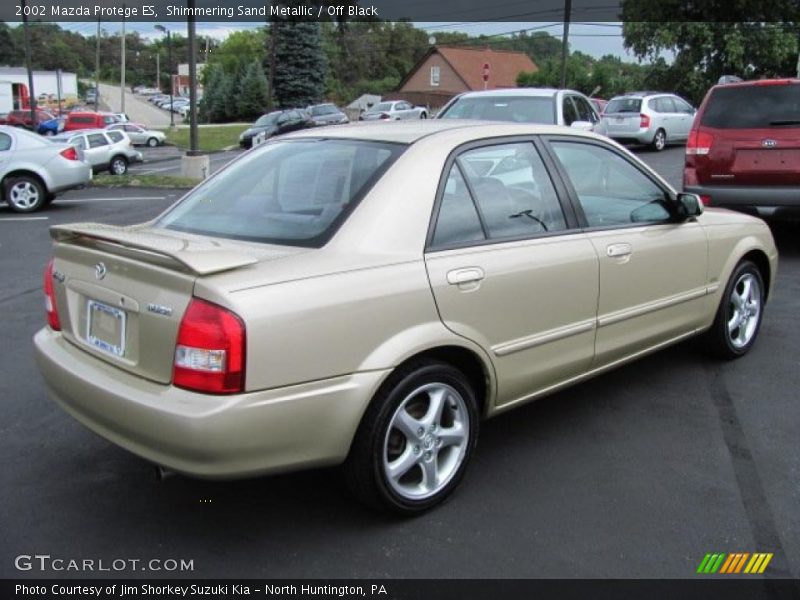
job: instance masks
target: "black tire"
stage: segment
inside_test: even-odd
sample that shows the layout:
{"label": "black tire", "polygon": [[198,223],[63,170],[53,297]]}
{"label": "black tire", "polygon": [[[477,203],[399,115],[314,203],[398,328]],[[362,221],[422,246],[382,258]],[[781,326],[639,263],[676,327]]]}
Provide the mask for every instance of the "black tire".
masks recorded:
{"label": "black tire", "polygon": [[158,139],[154,137],[152,137],[147,140],[147,146],[151,148],[156,148],[159,144]]}
{"label": "black tire", "polygon": [[655,134],[650,146],[651,149],[656,152],[659,152],[666,148],[666,132],[662,129],[658,129]]}
{"label": "black tire", "polygon": [[38,178],[26,175],[19,175],[21,176],[10,177],[5,180],[3,184],[3,196],[8,205],[14,212],[23,213],[30,213],[40,209],[46,204],[47,192],[44,186]]}
{"label": "black tire", "polygon": [[[739,358],[748,352],[756,341],[763,317],[765,290],[762,276],[756,265],[748,260],[743,260],[737,265],[725,287],[712,327],[706,334],[706,341],[709,350],[717,357],[729,360]],[[752,296],[757,302],[757,314],[752,315],[753,309],[752,305],[745,311],[738,307],[733,295],[740,297],[744,290],[744,286],[747,281],[756,288]],[[738,327],[731,329],[731,324],[736,324],[737,310],[740,323]],[[749,315],[746,321],[740,317],[745,314]]]}
{"label": "black tire", "polygon": [[[437,361],[426,361],[411,364],[396,371],[381,387],[373,399],[360,423],[344,467],[345,478],[349,488],[359,500],[376,509],[404,516],[412,516],[430,509],[442,502],[453,492],[462,479],[475,448],[479,429],[479,413],[474,391],[462,372],[448,364]],[[413,464],[398,481],[404,480],[405,475],[422,475],[425,469],[423,462],[434,465],[436,472],[444,464],[449,471],[443,471],[441,486],[424,497],[416,498],[401,494],[390,484],[386,471],[391,443],[396,435],[400,435],[403,446],[395,452],[400,456],[414,452]],[[422,398],[426,392],[418,393],[427,387],[449,389],[456,394],[448,392],[438,425],[422,433],[413,448],[408,446],[409,439],[391,425],[397,414],[410,406],[409,399]],[[441,437],[458,424],[465,438],[462,443],[442,446]],[[424,417],[420,417],[419,423],[424,423]],[[432,403],[423,412],[430,410]]]}
{"label": "black tire", "polygon": [[109,165],[109,170],[111,174],[121,176],[126,174],[128,169],[128,160],[124,156],[118,155],[112,158]]}
{"label": "black tire", "polygon": [[420,113],[420,119],[427,119],[427,113],[424,111]]}

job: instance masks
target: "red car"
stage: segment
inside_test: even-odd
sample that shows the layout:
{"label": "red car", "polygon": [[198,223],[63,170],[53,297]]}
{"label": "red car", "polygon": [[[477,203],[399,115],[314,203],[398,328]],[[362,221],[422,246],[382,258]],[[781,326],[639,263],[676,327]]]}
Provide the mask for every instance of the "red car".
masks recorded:
{"label": "red car", "polygon": [[70,131],[86,129],[93,129],[104,128],[119,121],[117,117],[111,113],[83,112],[74,111],[68,114],[65,123],[64,131]]}
{"label": "red car", "polygon": [[687,143],[684,176],[684,191],[699,194],[704,204],[732,208],[767,218],[800,218],[800,79],[773,79],[717,85],[709,90],[695,117]]}
{"label": "red car", "polygon": [[[34,129],[31,122],[31,114],[29,109],[23,110],[13,110],[7,115],[5,124],[9,126],[22,127],[32,131]],[[54,119],[53,115],[43,110],[36,109],[36,122],[37,128],[40,123]]]}

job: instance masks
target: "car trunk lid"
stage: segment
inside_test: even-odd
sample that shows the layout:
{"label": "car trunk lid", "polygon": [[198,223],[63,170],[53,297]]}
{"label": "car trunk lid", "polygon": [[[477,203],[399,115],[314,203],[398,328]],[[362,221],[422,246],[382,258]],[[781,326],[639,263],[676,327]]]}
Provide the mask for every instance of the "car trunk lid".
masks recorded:
{"label": "car trunk lid", "polygon": [[602,118],[606,123],[608,134],[612,136],[621,136],[638,132],[641,124],[641,108],[642,100],[638,98],[616,98],[611,100],[607,106]]}

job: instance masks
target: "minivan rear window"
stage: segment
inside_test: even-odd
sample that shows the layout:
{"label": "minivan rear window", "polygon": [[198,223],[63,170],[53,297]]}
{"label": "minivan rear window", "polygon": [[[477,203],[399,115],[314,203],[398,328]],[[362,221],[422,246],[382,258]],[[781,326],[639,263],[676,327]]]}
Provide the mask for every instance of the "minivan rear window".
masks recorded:
{"label": "minivan rear window", "polygon": [[721,87],[713,90],[702,115],[700,124],[705,127],[724,129],[746,129],[780,127],[800,127],[800,84],[777,84],[773,85],[756,85]]}
{"label": "minivan rear window", "polygon": [[614,98],[607,104],[604,114],[623,113],[640,113],[642,101],[640,98]]}
{"label": "minivan rear window", "polygon": [[157,227],[217,237],[305,247],[322,247],[349,215],[360,200],[403,151],[405,145],[345,139],[302,139],[271,142],[247,154],[194,190],[158,220]]}

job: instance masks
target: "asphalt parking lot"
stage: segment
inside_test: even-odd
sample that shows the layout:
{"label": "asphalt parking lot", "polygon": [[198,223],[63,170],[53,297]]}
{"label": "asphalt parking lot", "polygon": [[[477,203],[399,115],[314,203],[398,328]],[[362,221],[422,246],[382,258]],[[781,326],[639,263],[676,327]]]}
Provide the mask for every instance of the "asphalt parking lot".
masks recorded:
{"label": "asphalt parking lot", "polygon": [[[757,345],[744,359],[726,364],[707,358],[696,342],[685,343],[484,423],[475,460],[460,490],[445,506],[411,521],[378,516],[350,500],[335,469],[231,482],[207,482],[178,477],[156,482],[153,466],[87,431],[49,400],[34,364],[31,338],[44,322],[41,274],[50,252],[48,225],[87,220],[124,224],[149,219],[178,198],[178,192],[130,189],[73,191],[56,201],[50,210],[23,218],[0,206],[1,339],[4,351],[0,367],[0,450],[4,459],[0,475],[0,577],[37,577],[43,573],[14,569],[14,556],[40,553],[67,559],[193,559],[192,573],[127,571],[107,573],[45,572],[49,576],[337,577],[530,577],[691,578],[706,552],[771,552],[775,554],[765,576],[800,578],[800,397],[800,227],[784,225],[774,228],[781,253],[778,278]],[[640,154],[674,185],[679,185],[684,149],[673,148],[661,153]]]}

